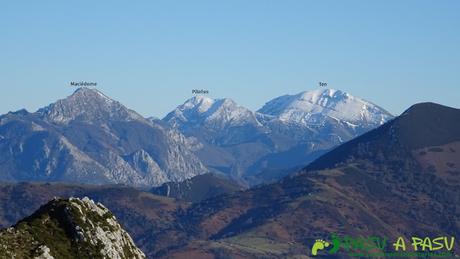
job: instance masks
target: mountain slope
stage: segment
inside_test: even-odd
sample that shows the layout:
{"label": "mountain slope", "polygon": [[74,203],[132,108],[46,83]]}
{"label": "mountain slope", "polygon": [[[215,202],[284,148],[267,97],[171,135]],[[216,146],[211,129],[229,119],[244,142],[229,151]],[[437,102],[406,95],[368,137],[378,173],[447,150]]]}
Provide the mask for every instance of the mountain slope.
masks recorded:
{"label": "mountain slope", "polygon": [[3,259],[7,257],[30,258],[145,258],[143,252],[136,247],[131,238],[122,228],[111,212],[100,203],[95,203],[87,198],[80,199],[72,198],[67,200],[54,199],[30,216],[24,219],[12,227],[0,232],[0,255]]}
{"label": "mountain slope", "polygon": [[[177,206],[168,199],[138,192],[130,193],[117,189],[92,191],[93,196],[98,193],[127,228],[147,255],[152,258],[184,258],[192,256],[198,258],[305,258],[316,239],[330,240],[332,232],[342,236],[361,237],[375,236],[388,238],[389,242],[395,242],[400,235],[410,241],[410,236],[429,237],[433,238],[439,236],[456,237],[460,235],[460,223],[458,215],[460,200],[460,140],[459,110],[434,104],[420,104],[412,107],[402,115],[326,154],[299,173],[285,178],[279,182],[229,194],[217,196],[192,204],[181,203]],[[5,193],[9,201],[1,204],[14,204],[27,207],[27,201],[37,199],[35,193],[51,193],[58,189],[41,186],[39,191],[25,191],[23,187],[15,186],[13,191],[6,186],[0,194]],[[459,254],[460,242],[455,238],[453,254]],[[347,251],[341,250],[336,254],[336,258],[348,258]],[[22,211],[7,206],[0,212]],[[387,243],[388,252],[393,252],[391,243]],[[412,246],[408,246],[409,252],[413,252]],[[327,255],[322,251],[319,256]]]}
{"label": "mountain slope", "polygon": [[457,132],[460,127],[460,114],[458,109],[451,108],[433,103],[420,103],[411,107],[397,118],[381,127],[355,139],[337,148],[325,155],[321,157],[306,167],[306,170],[316,170],[336,166],[337,164],[344,163],[352,157],[356,159],[381,156],[391,156],[392,159],[397,159],[395,153],[392,157],[390,153],[396,150],[402,155],[401,159],[411,156],[421,149],[444,145],[453,144],[460,141],[460,136]]}
{"label": "mountain slope", "polygon": [[0,116],[0,150],[2,157],[0,164],[0,179],[8,181],[59,181],[100,184],[109,183],[122,183],[137,186],[151,186],[160,185],[165,182],[184,180],[208,171],[194,154],[187,139],[181,134],[166,128],[159,124],[146,119],[117,102],[110,99],[95,89],[81,88],[70,96],[34,113],[21,111]]}
{"label": "mountain slope", "polygon": [[[260,257],[273,258],[303,256],[316,239],[330,239],[332,232],[342,236],[384,236],[393,242],[400,236],[410,239],[411,236],[434,237],[440,236],[455,237],[460,234],[460,223],[458,215],[460,200],[460,165],[459,122],[460,110],[429,103],[415,105],[400,116],[376,129],[340,146],[314,162],[299,174],[286,178],[280,182],[225,196],[219,196],[193,205],[178,217],[186,233],[193,236],[182,248],[170,247],[168,251],[159,253],[178,258],[190,253],[203,257],[225,254],[231,257]],[[454,253],[458,254],[460,242],[455,238]],[[336,256],[347,258],[347,252],[342,250]],[[387,251],[392,252],[393,247],[388,244]]]}

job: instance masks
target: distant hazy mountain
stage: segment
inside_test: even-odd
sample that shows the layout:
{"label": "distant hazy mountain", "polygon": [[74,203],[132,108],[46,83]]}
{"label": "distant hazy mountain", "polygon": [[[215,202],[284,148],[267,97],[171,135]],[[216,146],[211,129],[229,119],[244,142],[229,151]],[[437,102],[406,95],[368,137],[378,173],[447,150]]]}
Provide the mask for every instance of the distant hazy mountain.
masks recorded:
{"label": "distant hazy mountain", "polygon": [[0,116],[0,181],[56,181],[99,184],[119,183],[143,187],[158,186],[167,182],[179,182],[207,172],[223,173],[237,180],[253,184],[276,180],[304,166],[328,150],[367,131],[380,125],[391,118],[390,114],[373,104],[340,91],[324,89],[276,98],[268,103],[256,113],[228,99],[213,99],[201,96],[193,97],[170,113],[162,120],[152,118],[147,119],[94,89],[80,88],[70,96],[32,113],[22,110]]}
{"label": "distant hazy mountain", "polygon": [[197,96],[188,100],[166,116],[163,121],[172,127],[181,131],[184,135],[195,138],[204,144],[197,149],[196,153],[207,167],[225,173],[239,179],[244,179],[253,183],[278,179],[306,165],[328,150],[365,132],[381,125],[393,117],[383,109],[369,102],[344,92],[331,89],[319,89],[314,91],[304,92],[294,95],[285,95],[268,102],[256,112],[240,106],[230,99],[213,99],[202,96]]}
{"label": "distant hazy mountain", "polygon": [[55,199],[43,206],[32,215],[22,220],[13,227],[0,231],[0,258],[41,258],[45,259],[60,258],[103,258],[138,259],[145,258],[144,253],[138,249],[129,235],[120,225],[110,211],[101,204],[86,198],[81,199],[75,198],[68,199]]}
{"label": "distant hazy mountain", "polygon": [[181,134],[146,119],[94,89],[81,88],[68,97],[32,113],[23,110],[0,116],[0,181],[57,181],[100,184],[107,183],[120,183],[138,186],[155,186],[167,182],[184,180],[208,171],[193,153],[189,141]]}

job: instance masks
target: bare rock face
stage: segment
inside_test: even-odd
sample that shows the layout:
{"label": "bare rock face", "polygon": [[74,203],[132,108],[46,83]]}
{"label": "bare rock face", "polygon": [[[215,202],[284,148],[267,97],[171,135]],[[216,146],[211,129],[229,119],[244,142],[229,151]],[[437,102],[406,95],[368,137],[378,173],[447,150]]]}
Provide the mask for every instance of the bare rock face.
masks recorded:
{"label": "bare rock face", "polygon": [[133,111],[128,109],[118,102],[111,99],[102,93],[96,90],[87,88],[80,88],[74,92],[74,94],[68,97],[39,110],[38,113],[40,114],[49,121],[61,124],[66,124],[76,120],[83,121],[91,123],[102,122],[109,120],[138,121],[146,120],[142,116]]}
{"label": "bare rock face", "polygon": [[180,133],[164,126],[157,122],[148,120],[94,89],[81,88],[71,95],[33,113],[21,111],[0,116],[0,154],[2,158],[0,165],[0,180],[15,181],[55,181],[77,183],[104,184],[123,184],[139,187],[158,186],[166,182],[185,180],[208,171],[192,151],[194,145]]}
{"label": "bare rock face", "polygon": [[120,225],[113,214],[104,206],[85,197],[81,199],[74,198],[66,199],[54,199],[30,216],[21,221],[14,226],[0,232],[0,257],[5,258],[113,258],[119,259],[128,258],[145,258],[144,252],[138,249],[129,235]]}

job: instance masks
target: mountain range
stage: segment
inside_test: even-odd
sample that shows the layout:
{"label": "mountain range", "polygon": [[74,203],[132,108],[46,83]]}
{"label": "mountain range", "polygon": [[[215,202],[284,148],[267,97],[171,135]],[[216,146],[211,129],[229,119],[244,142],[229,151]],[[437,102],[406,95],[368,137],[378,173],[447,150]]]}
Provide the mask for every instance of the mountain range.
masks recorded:
{"label": "mountain range", "polygon": [[322,154],[334,147],[390,120],[392,116],[380,107],[344,92],[330,89],[320,89],[293,95],[282,96],[266,103],[260,110],[254,112],[228,99],[213,99],[203,96],[195,96],[178,107],[161,120],[145,118],[95,89],[79,88],[70,96],[31,113],[25,110],[21,110],[0,116],[0,181],[46,181],[95,184],[124,184],[144,188],[148,188],[170,182],[180,182],[202,174],[211,172],[231,178],[242,183],[252,185],[276,180],[306,165]]}
{"label": "mountain range", "polygon": [[[291,258],[304,256],[316,239],[330,240],[332,235],[362,237],[379,236],[394,240],[401,236],[410,240],[411,236],[432,237],[444,236],[453,238],[460,236],[460,194],[459,190],[460,184],[460,110],[431,103],[422,103],[413,106],[391,121],[340,146],[325,154],[295,175],[289,176],[278,182],[253,188],[246,191],[216,197],[194,204],[186,211],[178,216],[183,232],[188,233],[188,241],[180,248],[170,247],[167,253],[169,257],[181,257],[191,253],[197,257],[218,257],[223,254],[233,258]],[[456,238],[452,256],[459,253],[460,242]],[[348,259],[347,251],[342,250],[335,256]],[[390,244],[386,252],[394,252]],[[178,233],[176,228],[170,233]],[[326,256],[326,251],[320,254]]]}
{"label": "mountain range", "polygon": [[374,104],[341,91],[330,89],[318,89],[293,95],[287,95],[276,98],[266,103],[262,108],[255,112],[239,105],[230,99],[213,99],[203,96],[196,96],[188,100],[166,116],[163,121],[186,136],[198,139],[203,145],[196,151],[197,155],[209,169],[223,173],[237,179],[243,179],[250,183],[265,182],[278,179],[306,165],[313,160],[330,149],[380,125],[393,118],[391,114]]}
{"label": "mountain range", "polygon": [[[51,197],[85,196],[107,205],[148,258],[309,258],[312,245],[318,239],[330,240],[331,235],[363,237],[376,236],[386,237],[392,241],[401,236],[408,239],[412,236],[429,237],[458,237],[460,233],[460,194],[459,190],[460,180],[460,110],[432,103],[421,103],[411,107],[402,114],[381,126],[347,142],[320,157],[297,173],[286,177],[277,182],[207,198],[191,203],[153,195],[147,192],[120,186],[84,186],[53,184],[0,184],[0,198],[3,208],[0,212],[0,224],[8,226],[29,213]],[[452,257],[459,253],[460,242],[455,238]],[[349,258],[346,250],[339,250],[334,258]],[[320,256],[327,256],[327,251],[320,251]],[[392,246],[386,247],[391,253]]]}

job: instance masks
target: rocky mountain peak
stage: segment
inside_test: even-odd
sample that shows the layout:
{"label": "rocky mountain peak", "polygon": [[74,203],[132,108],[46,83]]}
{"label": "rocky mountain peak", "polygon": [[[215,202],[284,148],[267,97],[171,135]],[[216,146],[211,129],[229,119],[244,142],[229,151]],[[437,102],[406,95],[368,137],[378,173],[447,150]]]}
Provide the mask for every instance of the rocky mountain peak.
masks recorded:
{"label": "rocky mountain peak", "polygon": [[113,214],[104,206],[86,197],[82,199],[75,198],[65,199],[55,198],[35,212],[12,227],[0,232],[0,240],[2,245],[0,249],[0,258],[27,258],[31,255],[36,258],[145,258],[144,252],[138,249],[129,235],[120,225]]}
{"label": "rocky mountain peak", "polygon": [[145,120],[142,116],[124,106],[120,103],[108,97],[98,90],[84,87],[83,87],[76,90],[73,94],[66,98],[58,101],[44,108],[38,110],[37,113],[49,121],[60,124],[66,124],[72,121],[76,120],[94,123],[95,122],[113,120],[120,121]]}
{"label": "rocky mountain peak", "polygon": [[1,153],[4,163],[0,163],[0,179],[10,181],[55,181],[99,184],[118,183],[140,186],[157,186],[169,181],[186,179],[208,171],[192,151],[192,144],[180,133],[170,129],[164,122],[146,119],[95,89],[80,88],[71,95],[31,114],[26,112],[17,114],[11,113],[0,117],[0,150],[14,150],[14,152]]}
{"label": "rocky mountain peak", "polygon": [[113,100],[98,90],[94,88],[83,87],[79,87],[81,88],[76,89],[72,95],[68,98],[97,98],[102,99],[108,102],[114,102]]}

